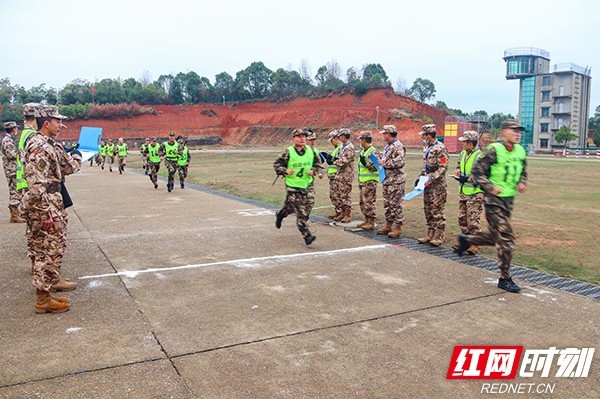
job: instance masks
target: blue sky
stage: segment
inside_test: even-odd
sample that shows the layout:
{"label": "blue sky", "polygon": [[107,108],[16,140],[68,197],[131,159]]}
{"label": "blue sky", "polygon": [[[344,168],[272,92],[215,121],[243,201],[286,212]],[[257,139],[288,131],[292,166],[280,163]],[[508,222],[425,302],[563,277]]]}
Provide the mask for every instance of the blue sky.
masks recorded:
{"label": "blue sky", "polygon": [[0,5],[3,22],[0,26],[0,52],[4,59],[0,76],[28,88],[44,83],[57,89],[76,78],[93,81],[105,78],[141,78],[146,70],[153,80],[164,74],[193,71],[214,81],[214,75],[224,71],[232,75],[256,61],[262,61],[272,70],[282,67],[298,70],[302,59],[307,60],[314,76],[320,66],[334,60],[346,71],[350,67],[359,68],[368,63],[381,63],[395,87],[401,78],[409,85],[418,77],[430,79],[436,86],[436,100],[444,100],[448,106],[468,112],[483,109],[489,112],[518,113],[518,82],[505,80],[504,50],[515,47],[538,47],[550,52],[551,64],[569,62],[592,68],[592,90],[591,113],[600,103],[600,88],[594,72],[600,69],[600,54],[597,43],[600,3],[592,0],[574,0],[567,2],[509,0],[492,2],[459,0],[453,1],[354,1],[313,1],[291,2],[260,0],[250,2],[173,0],[169,1],[107,0],[96,2],[68,0],[4,0]]}

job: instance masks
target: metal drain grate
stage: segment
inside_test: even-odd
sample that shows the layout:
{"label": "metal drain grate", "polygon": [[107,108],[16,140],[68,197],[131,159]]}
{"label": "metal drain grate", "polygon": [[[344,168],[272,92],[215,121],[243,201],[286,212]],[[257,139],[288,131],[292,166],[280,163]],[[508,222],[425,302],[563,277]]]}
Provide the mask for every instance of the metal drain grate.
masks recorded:
{"label": "metal drain grate", "polygon": [[[495,260],[478,256],[459,256],[450,249],[446,248],[420,244],[415,240],[403,237],[396,239],[376,234],[372,231],[359,230],[352,233],[381,242],[389,244],[400,244],[406,248],[431,255],[437,256],[460,263],[494,272],[499,270]],[[529,282],[546,286],[595,299],[600,301],[600,286],[552,275],[520,266],[512,266],[511,269],[515,278]],[[186,183],[187,187],[214,195],[274,211],[278,210],[280,206],[273,205],[200,186]],[[329,223],[330,219],[320,216],[311,216],[310,221],[315,222],[322,222]],[[166,178],[158,177],[162,180]]]}

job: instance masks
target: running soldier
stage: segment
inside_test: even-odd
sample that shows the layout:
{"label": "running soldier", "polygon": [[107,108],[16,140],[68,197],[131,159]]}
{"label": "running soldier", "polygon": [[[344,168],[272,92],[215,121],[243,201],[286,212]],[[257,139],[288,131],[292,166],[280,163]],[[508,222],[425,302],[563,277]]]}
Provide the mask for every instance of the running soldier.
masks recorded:
{"label": "running soldier", "polygon": [[112,139],[108,139],[108,143],[106,146],[106,150],[105,161],[108,161],[109,171],[112,172],[112,164],[114,163],[115,151],[115,147]]}
{"label": "running soldier", "polygon": [[188,172],[189,163],[191,159],[190,153],[188,148],[185,144],[183,139],[181,137],[178,141],[178,157],[177,161],[180,184],[181,189],[184,189],[185,187],[184,183],[187,176]]}
{"label": "running soldier", "polygon": [[6,134],[2,141],[0,151],[3,163],[4,172],[7,179],[9,190],[9,199],[8,206],[10,214],[9,223],[24,223],[26,220],[22,218],[18,215],[18,207],[21,202],[22,193],[16,189],[16,177],[18,152],[16,142],[15,142],[19,132],[16,122],[12,121],[4,123]]}
{"label": "running soldier", "polygon": [[316,164],[319,162],[312,148],[306,145],[307,132],[302,129],[295,129],[292,133],[292,137],[293,145],[289,146],[275,161],[273,165],[276,174],[285,177],[286,189],[286,198],[283,208],[276,213],[276,219],[275,226],[279,229],[284,218],[291,214],[296,213],[296,225],[303,237],[306,245],[310,245],[316,238],[310,231],[308,227],[308,221],[311,214],[307,211],[314,206],[314,199],[309,194],[308,186],[313,182],[316,171]]}
{"label": "running soldier", "polygon": [[502,141],[493,143],[488,146],[487,152],[482,153],[472,169],[472,178],[484,191],[485,212],[489,230],[473,236],[464,234],[459,234],[459,246],[457,251],[460,256],[472,245],[495,245],[497,249],[500,277],[498,283],[498,287],[510,292],[520,292],[521,288],[512,280],[510,269],[515,238],[510,222],[515,196],[526,191],[527,185],[526,154],[525,150],[520,144],[521,132],[526,129],[515,120],[505,120],[502,125]]}
{"label": "running soldier", "polygon": [[445,240],[446,217],[444,213],[444,209],[447,198],[447,189],[446,174],[448,167],[448,153],[445,145],[436,139],[436,128],[435,124],[427,124],[422,127],[421,135],[425,146],[424,155],[424,165],[420,175],[429,177],[429,181],[426,183],[423,195],[424,209],[427,227],[427,235],[417,239],[422,244],[428,243],[433,246],[441,246]]}
{"label": "running soldier", "polygon": [[361,131],[358,137],[360,142],[361,150],[358,162],[358,177],[360,198],[359,201],[360,208],[365,220],[356,226],[365,230],[371,230],[375,227],[376,213],[376,192],[379,179],[377,168],[374,166],[369,156],[373,155],[379,159],[379,154],[376,148],[372,144],[372,135],[370,131]]}
{"label": "running soldier", "polygon": [[147,156],[145,155],[147,152],[147,147],[150,143],[150,138],[145,138],[145,142],[141,145],[140,150],[140,152],[142,160],[143,169],[145,173],[145,175],[148,175],[149,171],[149,162]]}
{"label": "running soldier", "polygon": [[386,225],[382,228],[377,230],[377,234],[386,234],[390,237],[397,238],[401,236],[404,216],[402,201],[405,192],[406,176],[404,171],[406,150],[402,143],[397,138],[397,130],[395,125],[385,125],[380,132],[387,144],[380,159],[380,166],[384,168],[386,177],[382,183]]}
{"label": "running soldier", "polygon": [[106,145],[104,141],[102,139],[99,146],[99,151],[97,155],[98,157],[99,162],[98,162],[100,165],[102,170],[104,170],[105,161],[106,153]]}
{"label": "running soldier", "polygon": [[153,184],[155,189],[159,188],[158,187],[157,180],[157,175],[160,168],[161,161],[161,157],[159,154],[160,145],[157,142],[157,138],[153,138],[151,142],[145,149],[145,156],[148,161],[149,169],[149,175],[150,179]]}
{"label": "running soldier", "polygon": [[[475,235],[480,232],[481,224],[481,218],[483,211],[483,191],[473,181],[471,175],[471,171],[475,161],[479,158],[481,151],[477,149],[478,137],[478,133],[474,131],[464,131],[463,136],[457,139],[463,143],[463,149],[459,155],[459,159],[454,174],[460,184],[459,189],[458,223],[462,234]],[[471,255],[475,255],[479,249],[476,245],[472,245],[465,251]],[[452,246],[455,251],[459,248],[457,243]]]}
{"label": "running soldier", "polygon": [[119,138],[116,147],[117,156],[118,162],[119,174],[123,174],[121,173],[125,170],[126,162],[128,145],[124,142],[123,138]]}
{"label": "running soldier", "polygon": [[351,211],[352,201],[351,197],[352,189],[352,184],[354,177],[354,169],[355,149],[350,139],[352,134],[349,129],[341,129],[339,137],[342,145],[337,158],[333,157],[333,162],[338,168],[335,178],[336,182],[336,187],[339,194],[339,205],[343,217],[336,219],[342,223],[349,223],[352,219]]}
{"label": "running soldier", "polygon": [[178,157],[177,153],[179,145],[175,140],[175,131],[170,131],[168,135],[168,141],[161,143],[159,150],[159,155],[161,156],[161,160],[164,160],[166,167],[168,171],[168,178],[167,187],[168,193],[172,191],[174,187],[174,175],[178,168],[177,163]]}
{"label": "running soldier", "polygon": [[[54,313],[67,311],[70,306],[67,299],[63,297],[54,297],[50,294],[51,290],[58,290],[61,283],[60,273],[65,243],[63,223],[63,213],[64,209],[63,198],[61,194],[61,183],[63,175],[60,157],[54,146],[54,140],[57,136],[61,127],[61,120],[66,118],[59,114],[55,107],[39,107],[37,124],[40,128],[39,133],[33,136],[27,143],[25,150],[24,172],[28,185],[28,191],[23,195],[22,211],[27,214],[31,226],[32,248],[34,255],[34,267],[33,284],[36,288],[36,296],[35,313]],[[80,154],[75,150],[73,158],[69,157],[71,162],[69,168],[71,172],[77,171],[81,165]]]}

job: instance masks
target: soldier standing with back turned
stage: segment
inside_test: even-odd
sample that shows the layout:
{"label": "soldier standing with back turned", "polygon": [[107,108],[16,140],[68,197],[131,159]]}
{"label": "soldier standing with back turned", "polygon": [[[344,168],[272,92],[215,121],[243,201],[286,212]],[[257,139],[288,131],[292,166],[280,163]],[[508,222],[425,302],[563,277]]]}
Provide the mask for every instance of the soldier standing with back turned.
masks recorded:
{"label": "soldier standing with back turned", "polygon": [[502,125],[502,141],[493,143],[488,146],[487,152],[483,153],[473,167],[472,172],[473,179],[484,191],[485,212],[489,230],[473,236],[463,234],[459,234],[459,246],[457,251],[460,255],[472,245],[496,245],[498,254],[498,264],[501,272],[497,287],[510,292],[518,292],[522,289],[512,280],[510,269],[515,238],[510,222],[515,196],[519,193],[524,193],[527,187],[526,152],[520,144],[521,132],[526,129],[514,120],[505,120]]}

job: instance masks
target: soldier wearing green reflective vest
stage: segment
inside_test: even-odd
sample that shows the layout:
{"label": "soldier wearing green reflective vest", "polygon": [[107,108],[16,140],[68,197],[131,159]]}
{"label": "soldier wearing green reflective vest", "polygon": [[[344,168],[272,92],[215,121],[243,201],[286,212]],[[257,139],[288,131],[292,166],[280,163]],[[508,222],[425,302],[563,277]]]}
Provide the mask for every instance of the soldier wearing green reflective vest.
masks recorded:
{"label": "soldier wearing green reflective vest", "polygon": [[[455,179],[460,182],[459,191],[458,222],[462,234],[475,235],[480,232],[483,209],[483,190],[474,183],[471,174],[472,168],[475,162],[482,153],[478,148],[478,133],[474,131],[464,131],[462,137],[457,139],[463,144],[463,149],[459,155],[459,159],[454,173]],[[465,251],[471,255],[475,255],[479,249],[476,245],[472,245]],[[458,248],[458,244],[453,244],[454,251]]]}
{"label": "soldier wearing green reflective vest", "polygon": [[367,230],[371,230],[375,227],[376,213],[376,192],[379,179],[378,171],[371,161],[370,156],[373,155],[379,159],[379,154],[376,148],[371,145],[372,139],[372,135],[370,131],[361,131],[358,137],[360,142],[361,150],[358,162],[359,202],[360,208],[365,218],[364,222],[358,224],[357,227]]}
{"label": "soldier wearing green reflective vest", "polygon": [[172,191],[174,187],[174,175],[178,168],[177,162],[178,158],[178,153],[179,144],[175,140],[175,131],[170,131],[168,135],[168,141],[161,143],[159,150],[159,154],[164,161],[168,171],[168,177],[167,188],[168,192]]}
{"label": "soldier wearing green reflective vest", "polygon": [[338,130],[334,130],[329,133],[328,138],[334,149],[329,155],[327,152],[321,152],[325,158],[328,165],[327,174],[329,181],[329,197],[333,207],[334,213],[327,217],[331,219],[336,220],[343,218],[342,208],[340,203],[339,188],[335,178],[338,171],[338,166],[333,163],[333,161],[338,155],[342,147],[339,137],[340,133]]}
{"label": "soldier wearing green reflective vest", "polygon": [[114,163],[115,151],[115,146],[112,139],[108,139],[108,143],[106,146],[106,151],[105,160],[107,160],[108,161],[109,171],[112,172],[112,164]]}
{"label": "soldier wearing green reflective vest", "polygon": [[41,105],[37,103],[28,103],[23,105],[24,127],[19,138],[18,147],[19,156],[17,158],[16,183],[16,189],[19,191],[27,189],[27,183],[24,176],[24,169],[23,162],[25,158],[25,150],[27,141],[37,132],[37,127],[36,116],[38,116],[38,107]]}
{"label": "soldier wearing green reflective vest", "polygon": [[104,168],[106,153],[106,145],[104,141],[102,139],[99,146],[98,160],[100,161],[97,163],[101,165],[101,169],[105,169]]}
{"label": "soldier wearing green reflective vest", "polygon": [[150,144],[145,147],[143,155],[147,158],[149,167],[149,175],[150,179],[153,184],[155,189],[159,188],[158,187],[157,180],[157,174],[160,168],[161,158],[159,154],[160,145],[157,142],[157,138],[153,138]]}
{"label": "soldier wearing green reflective vest", "polygon": [[126,143],[124,142],[123,138],[119,138],[116,146],[116,150],[118,162],[119,174],[121,174],[124,170],[126,165],[127,151],[128,148]]}
{"label": "soldier wearing green reflective vest", "polygon": [[188,148],[185,144],[183,139],[181,137],[178,141],[178,157],[177,161],[180,184],[181,189],[184,189],[185,187],[184,183],[187,176],[188,172],[189,163],[191,159],[190,153]]}
{"label": "soldier wearing green reflective vest", "polygon": [[510,267],[515,239],[510,223],[510,219],[516,194],[525,192],[527,182],[526,159],[526,152],[520,144],[521,133],[525,128],[514,120],[505,120],[502,125],[502,140],[489,145],[486,153],[482,153],[472,169],[472,180],[479,185],[484,192],[484,198],[486,218],[489,226],[489,231],[473,235],[460,234],[457,252],[460,255],[472,245],[495,245],[497,249],[499,266],[501,274],[498,283],[498,287],[510,292],[520,292],[520,288],[512,279],[510,272]]}
{"label": "soldier wearing green reflective vest", "polygon": [[286,198],[283,208],[276,213],[276,220],[275,225],[279,229],[284,218],[291,214],[296,213],[296,224],[304,239],[306,245],[310,245],[316,238],[310,231],[308,227],[308,222],[310,215],[308,211],[315,204],[310,204],[309,187],[313,180],[316,173],[316,166],[319,162],[318,158],[312,148],[306,145],[307,132],[303,129],[295,129],[292,133],[292,137],[293,145],[287,148],[274,162],[273,167],[277,175],[285,176],[286,192]]}

